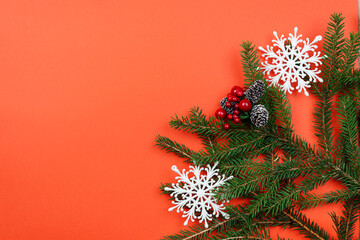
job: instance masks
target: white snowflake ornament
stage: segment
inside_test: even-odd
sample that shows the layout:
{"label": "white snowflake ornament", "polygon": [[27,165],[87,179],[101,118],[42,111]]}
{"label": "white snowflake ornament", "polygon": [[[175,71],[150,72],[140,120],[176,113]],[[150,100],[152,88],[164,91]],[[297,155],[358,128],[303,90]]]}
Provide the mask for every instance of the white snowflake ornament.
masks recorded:
{"label": "white snowflake ornament", "polygon": [[[184,225],[188,224],[189,218],[193,222],[198,218],[200,223],[204,222],[205,227],[208,228],[208,221],[212,221],[212,215],[217,217],[221,214],[224,218],[228,219],[229,215],[225,211],[225,205],[216,203],[214,196],[214,192],[228,180],[232,178],[232,176],[228,177],[219,174],[219,170],[216,167],[218,163],[215,163],[213,167],[209,165],[206,167],[190,166],[190,170],[186,172],[184,168],[181,173],[175,165],[170,168],[179,175],[174,179],[177,179],[177,184],[172,183],[172,188],[166,187],[163,190],[171,192],[170,196],[174,197],[172,203],[176,206],[169,208],[169,212],[175,209],[179,212],[183,212],[182,217],[186,218]],[[201,174],[203,170],[207,174]]]}
{"label": "white snowflake ornament", "polygon": [[290,33],[288,38],[284,38],[284,34],[279,38],[276,31],[272,32],[277,39],[271,41],[274,42],[273,46],[267,46],[266,50],[262,47],[258,48],[265,53],[261,55],[265,58],[265,62],[261,62],[264,73],[267,77],[271,85],[280,85],[285,92],[289,92],[291,94],[294,89],[291,84],[297,82],[296,88],[299,92],[304,91],[305,95],[309,95],[307,88],[310,88],[310,83],[318,81],[322,83],[323,79],[318,76],[321,72],[317,67],[322,64],[321,60],[320,51],[315,51],[318,46],[314,44],[322,40],[322,36],[316,36],[314,40],[311,43],[307,37],[305,41],[301,39],[302,35],[297,35],[298,28],[294,27],[294,35]]}

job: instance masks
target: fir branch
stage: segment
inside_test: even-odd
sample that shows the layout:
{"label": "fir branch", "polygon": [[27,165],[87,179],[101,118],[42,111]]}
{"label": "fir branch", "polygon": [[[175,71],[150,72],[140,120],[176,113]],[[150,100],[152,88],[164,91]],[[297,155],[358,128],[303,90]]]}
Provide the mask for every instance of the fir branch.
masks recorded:
{"label": "fir branch", "polygon": [[259,60],[257,55],[257,51],[255,47],[252,43],[248,41],[244,41],[241,45],[242,48],[241,53],[243,68],[243,70],[245,78],[245,86],[249,86],[256,80],[265,80],[264,74],[261,70]]}
{"label": "fir branch", "polygon": [[306,216],[295,210],[291,210],[293,211],[284,211],[283,214],[289,218],[292,222],[293,223],[288,225],[289,227],[299,231],[306,236],[311,239],[328,240],[332,239],[325,231],[314,222],[307,218]]}
{"label": "fir branch", "polygon": [[344,231],[343,234],[345,238],[343,239],[351,239],[354,233],[355,229],[355,224],[357,220],[358,214],[359,216],[358,210],[359,212],[358,206],[356,206],[353,199],[351,200],[349,200],[344,203],[344,212],[343,210],[344,217],[341,218],[342,221],[341,222],[343,226]]}
{"label": "fir branch", "polygon": [[332,101],[332,97],[325,87],[319,97],[319,101],[317,101],[314,114],[315,119],[314,124],[315,134],[318,139],[318,143],[322,150],[325,157],[330,159],[333,153],[333,128],[331,125],[332,113],[331,109]]}
{"label": "fir branch", "polygon": [[280,184],[279,179],[274,179],[274,181],[270,182],[266,189],[266,191],[255,196],[251,201],[249,206],[248,207],[248,211],[250,215],[250,216],[255,217],[267,207],[268,202],[270,202],[276,195],[276,194],[280,187]]}
{"label": "fir branch", "polygon": [[313,175],[317,173],[318,172],[323,172],[328,166],[328,161],[326,160],[321,160],[323,161],[309,159],[306,161],[301,160],[303,159],[294,159],[290,158],[290,159],[279,164],[275,166],[273,171],[274,175],[274,177],[280,180],[287,179],[292,179],[296,178],[300,176],[305,177],[309,175]]}
{"label": "fir branch", "polygon": [[348,75],[351,74],[352,69],[354,68],[355,62],[358,57],[359,53],[359,48],[360,40],[359,33],[350,33],[350,37],[347,39],[345,39],[343,50],[342,52],[343,56],[342,55],[343,60],[340,64],[340,68],[341,72],[340,79],[342,79]]}
{"label": "fir branch", "polygon": [[341,139],[341,143],[338,144],[342,146],[343,150],[344,149],[343,153],[345,158],[352,163],[355,167],[359,166],[360,156],[360,152],[357,144],[358,140],[357,125],[358,125],[357,116],[358,109],[357,108],[357,101],[352,98],[348,96],[344,96],[339,99],[337,110],[339,114],[338,117],[341,128],[341,134],[340,132]]}
{"label": "fir branch", "polygon": [[184,145],[182,144],[180,144],[166,137],[158,135],[155,140],[156,142],[156,146],[165,151],[173,153],[179,157],[185,159],[185,162],[192,163],[192,159],[193,151]]}
{"label": "fir branch", "polygon": [[343,23],[344,18],[341,14],[335,13],[331,15],[330,21],[328,24],[327,30],[324,35],[323,52],[326,57],[323,60],[323,65],[322,76],[324,81],[329,84],[328,88],[331,92],[333,85],[333,83],[338,76],[339,67],[342,61],[342,51],[344,44],[344,21]]}
{"label": "fir branch", "polygon": [[208,136],[212,137],[215,136],[220,137],[224,137],[228,136],[231,132],[227,131],[223,128],[223,121],[217,119],[213,117],[206,119],[202,112],[198,107],[195,107],[190,110],[189,116],[180,118],[176,115],[172,117],[169,123],[170,127],[179,130],[190,133],[195,133],[201,136]]}
{"label": "fir branch", "polygon": [[332,179],[335,179],[338,175],[338,173],[331,171],[325,171],[325,170],[322,172],[317,172],[311,175],[308,175],[298,186],[298,188],[302,191],[300,192],[306,193],[318,187],[319,186],[324,185],[324,184]]}
{"label": "fir branch", "polygon": [[[255,149],[260,149],[265,140],[266,140],[265,135],[258,132],[250,131],[252,132],[243,132],[234,136],[230,138],[224,144],[219,144],[219,147],[214,148],[214,151],[209,153],[209,152],[201,150],[199,152],[195,152],[192,156],[193,160],[197,164],[203,165],[211,163],[215,161],[221,161],[227,159],[235,158],[240,156],[244,156],[251,151]],[[273,144],[277,144],[274,141]]]}
{"label": "fir branch", "polygon": [[268,214],[273,214],[275,215],[289,208],[292,204],[296,202],[300,195],[300,190],[296,189],[294,185],[293,184],[289,184],[289,185],[280,189],[273,198],[269,200],[265,209],[263,210]]}
{"label": "fir branch", "polygon": [[[336,174],[338,180],[342,181],[343,184],[350,188],[356,188],[360,187],[360,180],[355,176],[351,176],[353,175],[350,171],[352,170],[348,168],[347,169],[343,169],[336,165],[332,164],[330,169],[332,173]],[[356,170],[358,169],[353,169]],[[359,174],[358,172],[357,174]]]}
{"label": "fir branch", "polygon": [[324,204],[336,203],[338,202],[347,201],[352,199],[360,194],[360,190],[352,190],[344,189],[342,190],[338,190],[327,193],[321,195],[314,193],[310,194],[310,193],[300,197],[298,205],[300,206],[300,209],[306,209],[320,206]]}
{"label": "fir branch", "polygon": [[357,220],[357,218],[359,214],[359,206],[354,203],[356,202],[352,199],[345,202],[344,205],[343,216],[337,216],[334,212],[329,214],[331,217],[334,223],[334,228],[336,231],[339,240],[348,240],[352,239],[355,229],[355,224]]}
{"label": "fir branch", "polygon": [[272,87],[267,87],[267,95],[269,99],[269,101],[271,101],[273,105],[273,109],[272,111],[274,112],[273,119],[276,119],[277,124],[282,127],[284,131],[288,132],[288,131],[292,132],[292,121],[291,106],[289,101],[284,91],[278,86],[270,86]]}
{"label": "fir branch", "polygon": [[231,180],[227,182],[226,186],[220,189],[216,192],[217,199],[220,200],[233,199],[238,198],[241,196],[245,196],[249,194],[257,191],[262,188],[266,185],[271,181],[272,174],[273,173],[269,172],[268,173],[260,175],[243,175],[239,177],[235,177],[231,179]]}

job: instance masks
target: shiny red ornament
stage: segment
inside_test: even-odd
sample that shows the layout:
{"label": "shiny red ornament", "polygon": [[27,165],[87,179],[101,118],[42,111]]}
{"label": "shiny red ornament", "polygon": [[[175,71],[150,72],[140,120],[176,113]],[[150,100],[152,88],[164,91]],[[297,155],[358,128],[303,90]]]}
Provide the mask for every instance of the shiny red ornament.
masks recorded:
{"label": "shiny red ornament", "polygon": [[241,121],[241,119],[237,117],[234,117],[233,121],[235,124],[239,124]]}
{"label": "shiny red ornament", "polygon": [[232,106],[230,102],[226,102],[225,105],[227,107],[231,107]]}
{"label": "shiny red ornament", "polygon": [[230,128],[230,124],[226,123],[223,125],[223,126],[225,130],[231,129]]}
{"label": "shiny red ornament", "polygon": [[235,109],[238,109],[239,108],[239,104],[237,102],[234,106]]}
{"label": "shiny red ornament", "polygon": [[233,95],[237,95],[237,92],[240,90],[242,90],[242,88],[238,86],[234,86],[231,90],[231,92]]}
{"label": "shiny red ornament", "polygon": [[227,119],[232,120],[233,119],[233,115],[232,114],[228,114],[227,117]]}
{"label": "shiny red ornament", "polygon": [[231,102],[237,102],[238,100],[238,98],[237,97],[232,95],[230,98],[227,99]]}
{"label": "shiny red ornament", "polygon": [[234,110],[234,115],[240,115],[240,111],[237,109]]}
{"label": "shiny red ornament", "polygon": [[227,114],[225,110],[221,108],[220,108],[216,110],[215,115],[218,119],[225,119],[227,116]]}
{"label": "shiny red ornament", "polygon": [[251,110],[252,106],[251,102],[249,101],[250,100],[244,99],[240,101],[239,106],[240,110],[244,112],[247,112]]}
{"label": "shiny red ornament", "polygon": [[241,89],[237,91],[236,94],[239,98],[240,97],[244,96],[244,94],[245,90],[243,89]]}

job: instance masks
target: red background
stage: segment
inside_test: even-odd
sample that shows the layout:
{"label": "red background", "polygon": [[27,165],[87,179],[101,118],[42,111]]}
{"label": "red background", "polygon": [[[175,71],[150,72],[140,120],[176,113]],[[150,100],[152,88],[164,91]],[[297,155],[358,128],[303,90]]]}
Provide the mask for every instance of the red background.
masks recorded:
{"label": "red background", "polygon": [[[173,182],[175,175],[169,168],[174,164],[184,167],[179,159],[155,148],[153,141],[157,133],[175,138],[198,149],[200,145],[194,136],[179,133],[169,128],[167,122],[174,113],[184,116],[193,105],[198,105],[208,114],[213,114],[220,100],[234,84],[241,85],[243,80],[239,53],[241,40],[249,40],[260,46],[271,44],[273,30],[285,35],[298,25],[300,33],[311,38],[324,33],[330,14],[336,11],[345,13],[347,31],[357,31],[357,0],[297,1],[256,1],[178,1],[60,0],[0,1],[0,234],[0,239],[87,239],[158,239],[164,235],[178,232],[184,221],[178,213],[166,211],[171,205],[166,195],[160,195],[159,182]],[[300,94],[290,96],[296,132],[315,143],[312,122],[313,99]],[[325,212],[342,210],[338,205],[328,205],[306,213],[332,232],[330,217]],[[328,191],[339,186],[332,182],[319,190]],[[287,231],[287,237],[296,236]]]}

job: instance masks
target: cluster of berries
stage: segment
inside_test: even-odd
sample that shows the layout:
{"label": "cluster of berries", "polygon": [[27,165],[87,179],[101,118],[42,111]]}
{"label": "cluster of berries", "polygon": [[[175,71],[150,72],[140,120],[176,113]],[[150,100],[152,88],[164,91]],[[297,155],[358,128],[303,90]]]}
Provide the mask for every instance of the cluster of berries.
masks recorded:
{"label": "cluster of berries", "polygon": [[260,99],[264,95],[265,86],[264,82],[260,80],[256,80],[248,89],[235,86],[231,89],[231,92],[227,94],[227,97],[223,98],[220,102],[221,108],[216,110],[215,115],[217,118],[222,119],[227,122],[223,125],[224,129],[230,129],[229,120],[236,125],[241,123],[241,119],[245,120],[250,118],[250,121],[257,127],[262,127],[266,125],[268,120],[268,112],[264,106],[260,104],[254,106]]}
{"label": "cluster of berries", "polygon": [[[215,113],[215,116],[220,119],[223,119],[227,121],[231,121],[235,124],[239,124],[241,122],[240,115],[241,112],[248,112],[251,110],[252,106],[251,102],[248,99],[244,98],[244,94],[246,90],[238,86],[234,86],[231,90],[231,92],[227,94],[227,97],[223,98],[220,103],[221,107],[221,108],[217,109]],[[224,126],[225,130],[230,128],[230,124],[225,122]]]}

